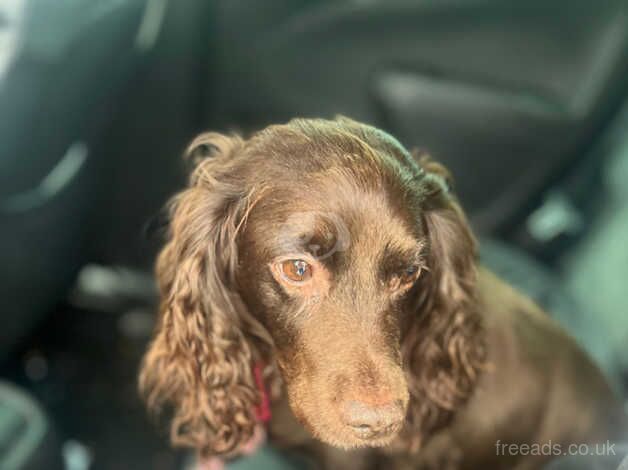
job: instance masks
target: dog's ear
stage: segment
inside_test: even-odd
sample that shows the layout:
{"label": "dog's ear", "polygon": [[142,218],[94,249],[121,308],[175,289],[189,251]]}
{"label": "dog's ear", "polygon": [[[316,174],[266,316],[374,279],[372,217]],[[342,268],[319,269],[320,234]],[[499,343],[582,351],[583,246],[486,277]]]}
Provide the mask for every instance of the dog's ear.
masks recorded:
{"label": "dog's ear", "polygon": [[422,154],[418,160],[422,173],[419,177],[422,221],[427,241],[427,249],[425,261],[427,271],[416,286],[416,304],[414,308],[417,313],[407,331],[402,346],[405,362],[410,371],[409,385],[412,398],[408,418],[410,425],[404,434],[411,448],[417,449],[425,438],[450,420],[454,411],[466,401],[472,390],[483,361],[484,354],[481,327],[476,309],[475,289],[476,283],[476,243],[465,216],[450,190],[451,176],[443,166]]}
{"label": "dog's ear", "polygon": [[475,286],[477,249],[476,242],[464,213],[452,192],[453,180],[449,171],[441,164],[433,160],[427,155],[423,154],[419,161],[420,166],[426,172],[425,179],[426,192],[424,196],[423,207],[423,219],[428,241],[428,268],[438,293],[443,300],[448,299],[453,302],[466,300],[472,293]]}
{"label": "dog's ear", "polygon": [[413,159],[426,174],[434,191],[440,191],[445,190],[446,193],[451,193],[454,186],[454,180],[450,171],[442,164],[433,159],[429,153],[424,150],[415,148],[410,152]]}
{"label": "dog's ear", "polygon": [[[168,241],[158,257],[156,272],[161,298],[160,316],[154,338],[144,358],[140,375],[140,391],[150,410],[159,413],[165,409],[171,413],[171,441],[176,445],[196,448],[204,455],[225,455],[235,450],[252,436],[255,424],[254,408],[259,398],[251,368],[257,352],[247,333],[246,319],[250,317],[234,287],[234,271],[237,264],[237,233],[246,215],[248,194],[232,179],[221,177],[227,166],[216,160],[210,159],[197,162],[189,187],[176,196],[170,205],[171,218]],[[241,141],[214,134],[202,134],[191,144],[188,153],[195,153],[202,145],[228,160]]]}
{"label": "dog's ear", "polygon": [[199,164],[209,158],[229,157],[234,155],[243,143],[242,139],[236,135],[229,136],[215,132],[204,132],[194,138],[187,147],[184,153],[184,159],[190,164],[192,168],[196,168]]}

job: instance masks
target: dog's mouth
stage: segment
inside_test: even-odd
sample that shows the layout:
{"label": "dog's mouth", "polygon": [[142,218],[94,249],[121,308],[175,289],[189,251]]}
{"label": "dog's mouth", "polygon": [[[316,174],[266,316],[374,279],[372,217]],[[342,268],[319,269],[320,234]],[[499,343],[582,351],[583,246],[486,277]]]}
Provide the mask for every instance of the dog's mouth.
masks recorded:
{"label": "dog's mouth", "polygon": [[346,400],[339,405],[339,420],[344,426],[348,434],[370,445],[371,442],[387,441],[391,439],[400,429],[404,420],[407,406],[403,399],[392,400],[388,399],[386,402],[370,403],[362,401],[352,400]]}
{"label": "dog's mouth", "polygon": [[383,447],[390,444],[396,437],[404,425],[404,420],[376,427],[365,425],[350,426],[346,424],[339,426],[337,422],[328,424],[320,422],[313,423],[307,419],[305,414],[301,413],[294,413],[301,424],[312,433],[315,437],[324,442],[335,447],[346,449],[365,447]]}
{"label": "dog's mouth", "polygon": [[361,441],[364,441],[365,445],[383,445],[391,441],[401,429],[402,423],[400,422],[387,425],[378,429],[374,429],[369,426],[362,425],[354,427],[349,427],[348,431]]}
{"label": "dog's mouth", "polygon": [[319,439],[336,447],[349,449],[363,447],[383,447],[390,444],[396,437],[401,430],[404,424],[404,418],[393,421],[365,424],[367,423],[344,423],[337,427],[316,426],[322,432],[315,432]]}
{"label": "dog's mouth", "polygon": [[345,449],[385,447],[390,444],[398,434],[402,427],[402,423],[397,424],[376,430],[364,428],[362,429],[350,428],[346,428],[342,431],[336,434],[332,433],[328,437],[327,433],[323,434],[319,433],[318,438],[325,442],[336,447]]}

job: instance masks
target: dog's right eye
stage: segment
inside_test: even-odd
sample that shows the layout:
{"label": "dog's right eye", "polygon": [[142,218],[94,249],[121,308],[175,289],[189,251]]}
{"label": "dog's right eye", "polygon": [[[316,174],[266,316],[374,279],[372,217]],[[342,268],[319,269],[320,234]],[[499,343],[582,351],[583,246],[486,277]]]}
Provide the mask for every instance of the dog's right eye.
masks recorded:
{"label": "dog's right eye", "polygon": [[312,274],[312,269],[310,264],[303,260],[299,259],[289,259],[291,260],[282,261],[280,265],[282,273],[289,281],[296,282],[302,282],[306,281],[311,278]]}

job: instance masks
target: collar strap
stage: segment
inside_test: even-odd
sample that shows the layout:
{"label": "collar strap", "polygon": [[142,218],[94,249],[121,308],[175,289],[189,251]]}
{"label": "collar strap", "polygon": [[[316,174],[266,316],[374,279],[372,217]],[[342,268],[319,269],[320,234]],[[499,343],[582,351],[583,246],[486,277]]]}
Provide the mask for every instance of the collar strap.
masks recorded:
{"label": "collar strap", "polygon": [[253,374],[254,378],[260,398],[260,402],[254,407],[255,416],[260,423],[267,423],[272,417],[269,395],[264,381],[263,372],[264,367],[262,363],[258,362],[253,367]]}

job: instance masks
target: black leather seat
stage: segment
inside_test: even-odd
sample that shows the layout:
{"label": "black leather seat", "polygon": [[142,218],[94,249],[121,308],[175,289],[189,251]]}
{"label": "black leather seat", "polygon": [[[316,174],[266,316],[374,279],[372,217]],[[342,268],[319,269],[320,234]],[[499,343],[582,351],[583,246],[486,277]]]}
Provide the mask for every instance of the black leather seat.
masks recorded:
{"label": "black leather seat", "polygon": [[0,381],[0,467],[4,470],[60,470],[64,468],[60,444],[53,426],[40,406],[24,391],[6,382]]}
{"label": "black leather seat", "polygon": [[0,332],[0,358],[66,291],[85,254],[85,240],[89,228],[90,212],[98,194],[101,166],[92,146],[103,129],[118,88],[137,60],[139,53],[135,45],[145,0],[92,2],[50,2],[39,0],[24,0],[0,5],[0,30],[6,47],[1,49],[0,67],[0,296],[2,303],[0,314],[4,326]]}
{"label": "black leather seat", "polygon": [[340,112],[389,130],[408,146],[420,145],[445,162],[457,178],[457,189],[477,229],[489,234],[506,226],[541,195],[543,190],[591,146],[598,132],[618,109],[628,90],[628,5],[624,0],[526,1],[511,0],[330,2],[269,0],[259,12],[255,0],[216,0],[214,40],[222,46],[214,53],[207,100],[218,123],[256,126],[300,115],[329,116]]}

